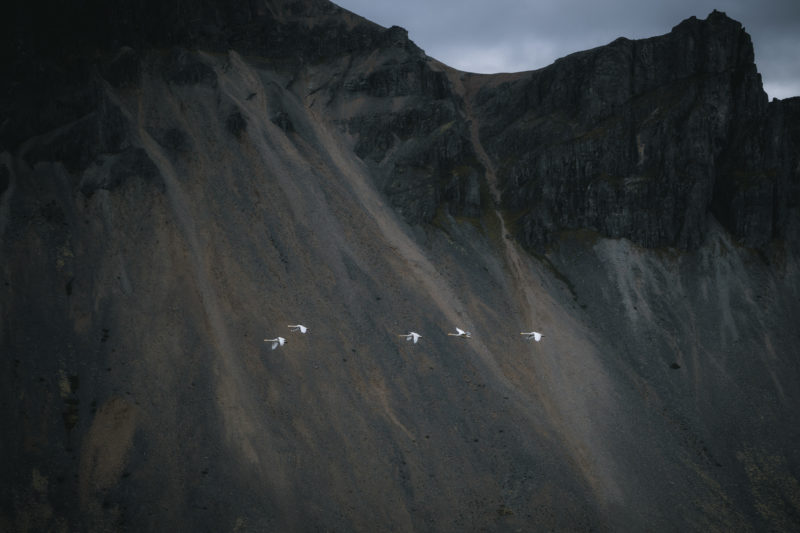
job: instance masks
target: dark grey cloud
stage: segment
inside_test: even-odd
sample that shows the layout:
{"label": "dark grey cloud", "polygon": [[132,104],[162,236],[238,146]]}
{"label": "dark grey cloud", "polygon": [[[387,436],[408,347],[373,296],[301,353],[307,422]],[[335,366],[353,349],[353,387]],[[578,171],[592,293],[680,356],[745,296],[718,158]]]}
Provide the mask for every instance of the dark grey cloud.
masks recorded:
{"label": "dark grey cloud", "polygon": [[638,39],[667,33],[683,20],[692,16],[704,19],[716,8],[743,24],[753,40],[757,67],[762,76],[765,90],[770,97],[785,98],[800,95],[800,0],[681,0],[667,1],[605,0],[407,0],[401,2],[382,0],[341,0],[334,3],[383,26],[399,25],[408,30],[410,38],[430,56],[460,70],[488,73],[524,71],[543,67],[568,54],[606,44],[619,37]]}

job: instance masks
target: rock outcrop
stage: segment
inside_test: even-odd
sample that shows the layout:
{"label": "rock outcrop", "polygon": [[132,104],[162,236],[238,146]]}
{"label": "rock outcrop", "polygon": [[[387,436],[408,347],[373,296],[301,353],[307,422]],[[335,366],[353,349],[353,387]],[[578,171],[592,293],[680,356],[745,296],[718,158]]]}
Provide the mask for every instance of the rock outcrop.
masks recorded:
{"label": "rock outcrop", "polygon": [[625,237],[645,247],[695,248],[704,240],[711,216],[715,216],[740,242],[761,247],[782,233],[790,205],[796,205],[797,169],[791,165],[797,147],[783,120],[798,104],[789,101],[768,103],[753,58],[753,47],[741,24],[716,11],[705,20],[688,19],[663,36],[634,41],[620,38],[609,45],[564,57],[545,69],[517,75],[501,84],[487,76],[474,104],[481,118],[481,139],[495,163],[503,192],[503,204],[515,221],[518,235],[527,246],[540,250],[554,240],[560,230],[587,228],[613,238]]}

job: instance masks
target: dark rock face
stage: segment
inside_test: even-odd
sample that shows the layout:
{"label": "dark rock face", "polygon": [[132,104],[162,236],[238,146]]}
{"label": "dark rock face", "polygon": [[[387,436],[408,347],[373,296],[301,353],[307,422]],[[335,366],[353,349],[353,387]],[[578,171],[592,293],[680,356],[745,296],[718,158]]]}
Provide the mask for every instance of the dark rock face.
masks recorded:
{"label": "dark rock face", "polygon": [[[424,55],[401,28],[382,28],[322,1],[198,2],[129,1],[19,4],[5,40],[0,87],[0,406],[0,530],[7,531],[259,531],[798,530],[800,398],[796,318],[800,313],[800,98],[766,103],[742,25],[719,13],[683,22],[668,35],[576,53],[536,72],[491,76],[458,73]],[[37,8],[61,17],[56,28],[38,24]],[[541,343],[525,342],[518,333],[533,328],[546,333]],[[287,345],[272,352],[262,338],[287,336]],[[397,337],[409,328],[423,334],[417,346]],[[474,332],[470,340],[446,336],[456,325]],[[298,321],[310,327],[307,336],[285,329]]]}
{"label": "dark rock face", "polygon": [[747,246],[762,247],[771,240],[787,238],[786,230],[790,218],[800,205],[800,160],[798,153],[800,134],[797,121],[800,116],[800,97],[771,102],[767,114],[736,126],[732,141],[719,165],[711,207],[714,214],[734,236]]}
{"label": "dark rock face", "polygon": [[87,196],[91,196],[98,189],[112,190],[130,180],[149,182],[156,182],[163,188],[158,170],[145,151],[140,148],[129,148],[118,154],[99,156],[95,162],[96,168],[84,173],[84,177],[80,185],[80,191]]}
{"label": "dark rock face", "polygon": [[[719,218],[738,239],[756,246],[769,242],[780,226],[771,223],[787,213],[772,213],[774,203],[786,193],[786,183],[798,180],[796,172],[788,172],[777,154],[791,154],[779,125],[780,103],[767,104],[753,60],[752,44],[740,24],[715,11],[704,21],[689,18],[664,36],[638,41],[620,39],[604,47],[569,56],[542,70],[522,75],[497,87],[482,89],[475,102],[481,116],[488,119],[481,129],[482,141],[497,164],[503,191],[503,204],[517,216],[519,238],[528,246],[541,249],[562,229],[590,228],[610,237],[626,237],[643,246],[693,248],[703,241],[710,213]],[[780,139],[779,146],[762,147],[766,139]],[[734,178],[736,172],[751,175],[751,181]],[[749,161],[749,171],[742,170],[742,156]],[[750,213],[741,212],[745,195]]]}
{"label": "dark rock face", "polygon": [[175,48],[170,51],[164,63],[164,78],[169,82],[179,85],[207,85],[213,87],[217,80],[216,75],[212,68],[202,61],[195,55],[184,49],[180,48]]}
{"label": "dark rock face", "polygon": [[239,138],[240,138],[247,128],[247,124],[246,120],[240,111],[235,111],[230,114],[226,120],[226,127],[230,133]]}
{"label": "dark rock face", "polygon": [[103,66],[102,76],[106,80],[113,86],[119,88],[130,87],[135,86],[140,79],[140,58],[135,50],[127,46],[123,46],[114,57],[110,58]]}
{"label": "dark rock face", "polygon": [[410,223],[430,222],[441,205],[445,205],[450,214],[475,217],[481,215],[481,185],[483,170],[476,158],[463,117],[456,114],[455,106],[449,101],[424,102],[420,108],[382,115],[357,116],[348,123],[348,131],[359,136],[354,152],[373,167],[377,182],[392,204]]}
{"label": "dark rock face", "polygon": [[[346,106],[347,115],[338,118],[346,132],[357,139],[354,150],[371,169],[377,185],[400,214],[411,224],[430,222],[441,207],[450,214],[472,217],[480,215],[482,208],[481,184],[485,183],[483,167],[478,161],[471,138],[463,100],[454,90],[446,70],[428,58],[409,41],[405,30],[395,27],[387,29],[383,40],[385,46],[376,57],[365,52],[356,55],[336,82],[325,88],[332,108]],[[393,102],[403,102],[398,110]]]}

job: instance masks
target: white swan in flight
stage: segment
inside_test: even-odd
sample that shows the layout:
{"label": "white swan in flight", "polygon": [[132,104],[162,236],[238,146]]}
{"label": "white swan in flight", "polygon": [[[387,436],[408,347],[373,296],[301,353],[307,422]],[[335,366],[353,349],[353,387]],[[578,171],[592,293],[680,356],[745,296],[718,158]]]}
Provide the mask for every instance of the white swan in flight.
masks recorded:
{"label": "white swan in flight", "polygon": [[278,336],[280,337],[278,337],[274,339],[264,339],[264,342],[271,342],[271,349],[274,350],[279,346],[283,346],[287,342],[285,338]]}
{"label": "white swan in flight", "polygon": [[291,331],[299,331],[304,334],[306,333],[308,328],[306,326],[299,324],[295,324],[297,325],[288,325],[289,328],[291,328]]}
{"label": "white swan in flight", "polygon": [[448,333],[449,336],[454,336],[466,338],[471,338],[471,332],[465,331],[460,328],[456,327],[456,333]]}
{"label": "white swan in flight", "polygon": [[526,336],[526,340],[530,340],[532,339],[536,341],[537,342],[539,342],[543,336],[540,332],[533,331],[529,332],[523,332],[520,334]]}
{"label": "white swan in flight", "polygon": [[402,334],[398,336],[403,337],[405,337],[407,341],[408,340],[413,340],[413,343],[417,343],[419,338],[421,338],[421,335],[415,332],[412,331],[407,334]]}

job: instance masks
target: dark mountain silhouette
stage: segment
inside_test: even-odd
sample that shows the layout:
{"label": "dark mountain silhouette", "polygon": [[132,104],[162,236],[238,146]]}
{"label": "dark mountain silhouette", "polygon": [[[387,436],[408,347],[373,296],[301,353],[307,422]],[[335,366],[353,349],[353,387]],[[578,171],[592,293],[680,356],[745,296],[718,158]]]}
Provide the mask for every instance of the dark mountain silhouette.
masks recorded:
{"label": "dark mountain silhouette", "polygon": [[[747,32],[721,12],[685,20],[666,35],[634,41],[624,39],[565,57],[537,71],[497,75],[464,74],[427,57],[399,27],[384,28],[322,1],[112,1],[16,3],[5,22],[0,100],[0,371],[1,531],[281,531],[796,530],[800,525],[800,412],[798,207],[800,98],[766,101]],[[546,334],[540,343],[526,341],[519,333],[535,329]],[[273,352],[263,340],[281,335],[289,342]],[[471,340],[446,336],[457,326],[472,331]],[[423,335],[416,346],[398,336],[411,330]],[[310,328],[305,336],[286,327],[299,322]]]}

